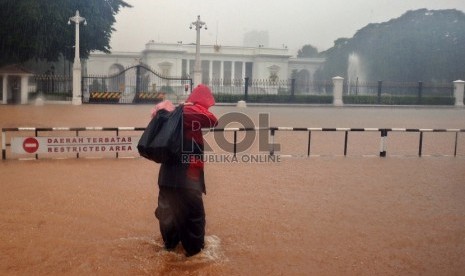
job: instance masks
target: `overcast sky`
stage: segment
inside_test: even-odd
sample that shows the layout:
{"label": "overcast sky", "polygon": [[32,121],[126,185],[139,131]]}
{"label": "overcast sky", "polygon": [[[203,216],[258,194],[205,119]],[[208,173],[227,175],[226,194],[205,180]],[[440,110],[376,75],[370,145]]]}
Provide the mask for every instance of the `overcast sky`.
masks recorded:
{"label": "overcast sky", "polygon": [[201,45],[207,45],[242,46],[244,34],[250,31],[269,31],[269,47],[279,47],[288,46],[292,55],[305,44],[310,44],[323,51],[333,46],[334,40],[343,37],[352,37],[356,31],[371,23],[385,22],[393,18],[397,18],[409,10],[414,10],[422,8],[435,9],[457,9],[465,12],[465,0],[285,0],[281,1],[271,0],[200,0],[196,1],[184,0],[124,0],[134,7],[122,9],[116,17],[115,27],[117,31],[113,33],[111,43],[112,51],[142,51],[149,40],[166,43],[174,43],[181,41],[186,44],[195,42],[195,31],[189,29],[189,25],[200,15],[202,20],[207,23],[208,29],[201,32]]}

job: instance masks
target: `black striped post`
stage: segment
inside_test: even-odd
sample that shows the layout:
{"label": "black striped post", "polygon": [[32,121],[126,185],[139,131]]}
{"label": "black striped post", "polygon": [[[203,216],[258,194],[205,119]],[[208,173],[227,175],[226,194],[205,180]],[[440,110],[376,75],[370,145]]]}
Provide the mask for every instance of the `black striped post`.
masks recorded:
{"label": "black striped post", "polygon": [[[38,131],[40,130],[36,129],[35,130],[35,137],[38,137]],[[38,154],[35,154],[35,158],[36,160],[39,159]]]}
{"label": "black striped post", "polygon": [[311,132],[313,131],[309,130],[308,133],[308,145],[307,152],[307,156],[310,157],[311,151]]}
{"label": "black striped post", "polygon": [[271,140],[270,156],[273,156],[274,154],[274,147],[275,131],[278,129],[276,128],[270,128],[270,133],[272,141]]}
{"label": "black striped post", "polygon": [[387,129],[380,129],[381,133],[381,137],[380,152],[380,157],[386,157],[386,145]]}
{"label": "black striped post", "polygon": [[3,128],[2,131],[2,160],[5,160],[6,158],[6,134]]}
{"label": "black striped post", "polygon": [[422,156],[422,152],[423,138],[423,131],[420,131],[419,144],[419,149],[418,154],[420,158]]}
{"label": "black striped post", "polygon": [[[116,135],[118,138],[119,134],[119,129],[116,129]],[[116,158],[119,158],[119,154],[120,153],[116,152]]]}
{"label": "black striped post", "polygon": [[233,156],[236,157],[237,149],[237,132],[235,129],[234,134],[234,139],[233,152]]}
{"label": "black striped post", "polygon": [[[79,137],[79,130],[75,130],[75,133],[76,137]],[[76,158],[79,159],[79,153],[80,152],[76,153]]]}
{"label": "black striped post", "polygon": [[348,132],[346,129],[345,134],[344,149],[344,156],[348,155],[347,154],[347,150],[348,136]]}

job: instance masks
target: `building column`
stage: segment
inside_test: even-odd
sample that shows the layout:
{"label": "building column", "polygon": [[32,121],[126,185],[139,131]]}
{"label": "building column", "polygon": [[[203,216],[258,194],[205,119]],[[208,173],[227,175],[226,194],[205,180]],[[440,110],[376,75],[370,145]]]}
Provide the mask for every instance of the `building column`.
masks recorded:
{"label": "building column", "polygon": [[7,104],[8,90],[7,92],[8,82],[8,75],[6,74],[4,75],[3,76],[3,95],[2,102],[3,104]]}
{"label": "building column", "polygon": [[231,61],[231,79],[232,83],[234,83],[235,75],[235,61]]}
{"label": "building column", "polygon": [[458,80],[453,82],[454,84],[454,92],[455,102],[455,106],[464,106],[464,100],[463,102],[464,96],[465,81],[461,80]]}
{"label": "building column", "polygon": [[332,78],[334,87],[333,90],[333,105],[336,106],[343,106],[342,93],[343,95],[343,84],[344,78],[338,76]]}
{"label": "building column", "polygon": [[21,76],[21,89],[20,93],[21,101],[20,99],[21,104],[27,104],[28,102],[28,76]]}
{"label": "building column", "polygon": [[221,84],[220,84],[222,87],[224,80],[224,61],[221,61],[220,64],[220,78]]}
{"label": "building column", "polygon": [[81,66],[80,62],[78,63],[75,62],[73,66],[73,76],[72,80],[73,86],[73,90],[72,104],[75,105],[80,105],[82,104],[81,93],[82,95],[81,86]]}
{"label": "building column", "polygon": [[246,65],[245,67],[246,62],[244,60],[242,63],[242,79],[245,79],[245,73]]}
{"label": "building column", "polygon": [[209,82],[211,86],[211,82],[213,78],[213,60],[210,60],[209,63]]}

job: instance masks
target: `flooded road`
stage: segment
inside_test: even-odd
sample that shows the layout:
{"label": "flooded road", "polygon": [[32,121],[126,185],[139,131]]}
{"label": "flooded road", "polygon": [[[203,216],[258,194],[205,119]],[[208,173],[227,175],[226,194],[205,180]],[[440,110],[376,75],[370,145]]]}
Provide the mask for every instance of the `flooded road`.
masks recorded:
{"label": "flooded road", "polygon": [[[341,138],[338,133],[325,136],[321,133],[312,138],[313,153],[322,155],[308,158],[282,158],[280,162],[236,163],[206,163],[207,194],[204,198],[207,222],[205,251],[191,258],[185,258],[181,247],[170,253],[163,250],[157,221],[153,215],[158,191],[156,182],[159,165],[144,159],[82,159],[21,161],[9,160],[0,162],[0,274],[11,275],[350,275],[458,275],[465,270],[465,153],[461,139],[458,157],[434,155],[445,152],[449,155],[451,138],[445,134],[425,137],[425,152],[432,156],[417,158],[418,137],[389,134],[388,158],[378,158],[379,134],[350,134],[348,157],[341,156]],[[311,108],[257,107],[242,109],[231,107],[215,107],[214,111],[219,115],[234,111],[246,112],[256,123],[259,113],[269,113],[271,125],[302,127],[394,127],[417,128],[465,128],[465,109],[353,108]],[[117,106],[105,105],[67,106],[0,106],[0,127],[19,127],[146,126],[151,106]],[[287,132],[276,136],[284,153],[299,153],[306,150],[306,137],[296,138]]]}

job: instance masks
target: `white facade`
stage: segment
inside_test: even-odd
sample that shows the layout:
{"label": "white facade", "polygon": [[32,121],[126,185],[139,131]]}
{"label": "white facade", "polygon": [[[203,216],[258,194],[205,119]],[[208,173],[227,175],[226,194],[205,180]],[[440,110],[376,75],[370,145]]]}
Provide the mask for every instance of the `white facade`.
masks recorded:
{"label": "white facade", "polygon": [[[313,81],[313,74],[325,61],[321,58],[292,58],[287,48],[248,47],[207,45],[202,45],[200,49],[202,70],[203,74],[202,79],[204,83],[214,79],[242,79],[246,78],[266,80],[270,79],[279,80],[289,79],[294,70],[300,71],[305,70],[309,73],[308,79]],[[111,54],[99,53],[92,53],[86,63],[85,74],[90,75],[104,75],[113,74],[126,68],[140,63],[144,63],[160,74],[173,77],[193,76],[195,53],[195,44],[178,44],[158,43],[150,41],[142,52],[115,52]]]}

